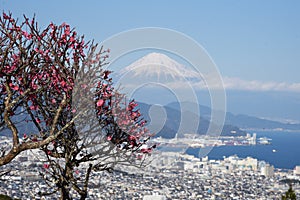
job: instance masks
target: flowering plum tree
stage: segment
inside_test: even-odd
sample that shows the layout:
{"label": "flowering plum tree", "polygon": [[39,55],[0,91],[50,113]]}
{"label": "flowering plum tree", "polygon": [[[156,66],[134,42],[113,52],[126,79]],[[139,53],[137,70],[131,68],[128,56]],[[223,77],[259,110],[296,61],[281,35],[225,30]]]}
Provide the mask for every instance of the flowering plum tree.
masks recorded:
{"label": "flowering plum tree", "polygon": [[[43,147],[45,154],[44,164],[42,174],[48,184],[54,188],[50,194],[59,190],[61,199],[72,199],[72,193],[78,194],[82,200],[88,196],[88,189],[89,177],[93,171],[112,171],[117,164],[139,167],[147,165],[146,158],[156,145],[149,146],[148,141],[151,135],[145,127],[146,123],[137,107],[137,103],[134,101],[127,102],[125,96],[114,89],[112,84],[112,80],[109,76],[110,71],[100,70],[105,63],[106,56],[100,56],[102,51],[95,54],[96,46],[93,46],[87,54],[89,59],[84,61],[84,70],[79,70],[77,78],[80,90],[76,90],[73,105],[76,109],[75,113],[83,111],[80,116],[64,133],[51,143]],[[89,110],[88,107],[94,108]]]}
{"label": "flowering plum tree", "polygon": [[[103,170],[111,171],[118,164],[143,167],[146,163],[145,159],[156,145],[149,146],[149,138],[153,135],[145,128],[146,122],[142,117],[135,101],[127,101],[124,95],[118,92],[113,86],[112,79],[108,76],[111,72],[103,68],[107,63],[109,50],[100,49],[92,42],[84,43],[84,36],[78,36],[75,30],[65,23],[59,26],[52,23],[43,30],[39,29],[34,17],[30,20],[24,16],[24,21],[20,23],[9,14],[4,13],[0,19],[0,116],[0,131],[12,135],[12,141],[11,148],[7,151],[2,152],[0,159],[0,166],[9,163],[21,152],[30,149],[41,149],[44,153],[43,164],[41,173],[51,188],[51,193],[59,191],[62,199],[72,199],[71,191],[75,191],[83,200],[87,197],[89,178],[92,171]],[[24,127],[30,127],[30,132],[26,132]]]}
{"label": "flowering plum tree", "polygon": [[[40,31],[34,18],[31,21],[27,18],[19,25],[16,20],[12,18],[11,14],[3,14],[0,20],[0,112],[0,126],[2,132],[9,132],[12,137],[12,147],[8,152],[4,152],[0,158],[0,166],[8,163],[24,150],[38,148],[52,141],[66,129],[74,121],[70,120],[64,126],[58,125],[59,120],[62,116],[62,112],[69,109],[70,99],[74,85],[74,79],[77,71],[83,59],[85,58],[84,49],[88,47],[84,42],[83,37],[79,37],[74,30],[70,30],[70,26],[66,24],[56,26],[52,23],[44,30]],[[24,126],[33,127],[33,133],[22,132]]]}

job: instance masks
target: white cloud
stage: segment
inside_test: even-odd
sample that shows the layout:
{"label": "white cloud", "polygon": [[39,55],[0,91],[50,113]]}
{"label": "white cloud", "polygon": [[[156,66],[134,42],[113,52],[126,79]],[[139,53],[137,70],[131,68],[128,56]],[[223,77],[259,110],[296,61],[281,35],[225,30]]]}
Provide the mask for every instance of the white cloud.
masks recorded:
{"label": "white cloud", "polygon": [[146,86],[149,87],[157,87],[157,85],[161,85],[167,88],[172,89],[181,90],[179,89],[189,90],[198,89],[202,90],[213,89],[220,89],[224,88],[226,90],[230,90],[253,91],[283,91],[296,92],[300,92],[300,83],[293,83],[268,81],[250,80],[244,80],[239,78],[229,77],[223,77],[223,82],[218,79],[211,77],[210,81],[208,75],[205,82],[203,79],[193,80],[194,81],[185,80],[159,81],[155,79],[151,80],[152,79],[146,80],[148,79],[141,80],[137,78],[131,79],[124,79],[127,81],[121,81],[121,85],[125,88],[130,89],[142,87]]}
{"label": "white cloud", "polygon": [[274,81],[269,82],[254,80],[249,81],[238,78],[227,77],[223,77],[224,87],[226,89],[239,90],[258,91],[285,91],[300,92],[300,83],[296,83],[278,82],[272,82]]}
{"label": "white cloud", "polygon": [[205,74],[200,74],[199,72],[180,64],[163,54],[157,53],[151,53],[133,63],[119,72],[120,83],[125,87],[136,88],[145,84],[148,86],[152,84],[158,83],[172,89],[205,89],[203,90],[212,89],[241,90],[246,91],[285,91],[300,92],[300,83],[293,83],[269,81],[249,80],[245,80],[235,77],[223,77],[221,81],[219,74],[211,70]]}
{"label": "white cloud", "polygon": [[[210,76],[211,80],[206,79],[206,81],[203,81],[203,79],[188,84],[188,81],[178,81],[170,83],[166,83],[166,85],[171,86],[171,88],[184,89],[190,88],[192,86],[194,88],[207,90],[208,89],[220,89],[224,88],[226,90],[230,90],[253,91],[283,91],[296,92],[300,92],[300,83],[294,83],[280,82],[270,81],[248,80],[244,80],[239,78],[231,77],[223,77],[223,83],[219,80],[215,78],[211,77]],[[209,78],[209,75],[208,77],[205,78]]]}

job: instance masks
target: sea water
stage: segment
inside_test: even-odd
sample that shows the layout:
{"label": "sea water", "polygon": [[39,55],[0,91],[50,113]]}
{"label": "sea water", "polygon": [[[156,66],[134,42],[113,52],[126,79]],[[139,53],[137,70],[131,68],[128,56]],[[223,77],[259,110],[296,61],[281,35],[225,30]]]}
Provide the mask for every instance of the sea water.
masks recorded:
{"label": "sea water", "polygon": [[[267,145],[261,145],[261,144],[245,146],[225,146],[213,147],[207,155],[209,159],[214,159],[218,160],[223,159],[224,156],[229,157],[227,156],[236,155],[239,157],[244,158],[248,156],[255,158],[259,160],[263,160],[273,165],[277,168],[288,169],[293,169],[296,165],[300,165],[300,132],[295,132],[273,131],[261,131],[257,133],[257,138],[266,137],[271,139],[271,144]],[[187,153],[194,156],[199,157],[199,148],[188,148]]]}

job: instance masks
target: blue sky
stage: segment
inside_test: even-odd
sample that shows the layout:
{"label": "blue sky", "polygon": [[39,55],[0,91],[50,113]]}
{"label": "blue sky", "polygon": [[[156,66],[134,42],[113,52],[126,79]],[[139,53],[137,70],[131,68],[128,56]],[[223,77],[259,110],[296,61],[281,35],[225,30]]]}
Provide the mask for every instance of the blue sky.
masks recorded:
{"label": "blue sky", "polygon": [[235,1],[231,0],[223,1],[210,0],[204,1],[198,0],[182,1],[160,0],[143,1],[139,0],[121,1],[113,0],[109,1],[87,0],[83,1],[59,0],[44,1],[28,0],[24,1],[18,0],[0,0],[0,11],[11,11],[15,17],[20,17],[24,14],[31,18],[35,13],[41,27],[48,25],[52,21],[57,24],[65,22],[76,28],[78,32],[85,35],[87,39],[94,39],[99,43],[115,34],[131,29],[145,27],[159,27],[172,29],[183,33],[191,37],[205,48],[217,65],[222,76],[227,90],[227,109],[233,112],[273,118],[286,118],[300,120],[299,109],[300,103],[300,22],[300,1],[294,0],[283,1],[273,0],[255,0]]}
{"label": "blue sky", "polygon": [[[251,80],[254,85],[272,84],[283,83],[290,87],[289,84],[300,83],[300,22],[300,1],[262,1],[258,0],[248,1],[163,1],[156,0],[148,1],[133,0],[129,1],[63,1],[59,0],[41,1],[28,0],[24,1],[10,0],[0,0],[0,10],[11,11],[15,17],[21,17],[23,13],[30,17],[35,13],[41,27],[45,26],[52,21],[58,24],[65,22],[70,24],[89,39],[94,39],[99,42],[119,32],[142,27],[160,27],[174,29],[191,37],[203,46],[211,56],[217,65],[221,73],[231,85],[247,85]],[[293,84],[296,89],[300,91],[300,84]]]}
{"label": "blue sky", "polygon": [[89,39],[94,39],[100,42],[110,36],[119,32],[134,28],[153,26],[173,29],[188,35],[197,41],[206,49],[218,66],[222,76],[239,78],[245,80],[271,81],[293,83],[299,82],[300,66],[300,1],[192,1],[161,1],[157,0],[149,1],[93,1],[89,0],[85,1],[40,1],[28,0],[24,1],[10,0],[0,0],[0,6],[1,10],[13,12],[14,16],[20,17],[24,14],[31,17],[35,13],[42,27],[52,21],[56,23],[66,22],[74,26]]}

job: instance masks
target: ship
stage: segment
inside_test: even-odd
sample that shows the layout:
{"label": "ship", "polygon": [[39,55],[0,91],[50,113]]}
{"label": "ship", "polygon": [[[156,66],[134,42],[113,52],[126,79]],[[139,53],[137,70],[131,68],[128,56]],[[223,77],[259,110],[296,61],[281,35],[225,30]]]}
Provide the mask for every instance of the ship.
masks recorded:
{"label": "ship", "polygon": [[265,137],[261,137],[260,139],[259,137],[258,143],[263,145],[267,145],[271,144],[270,140],[272,139]]}

